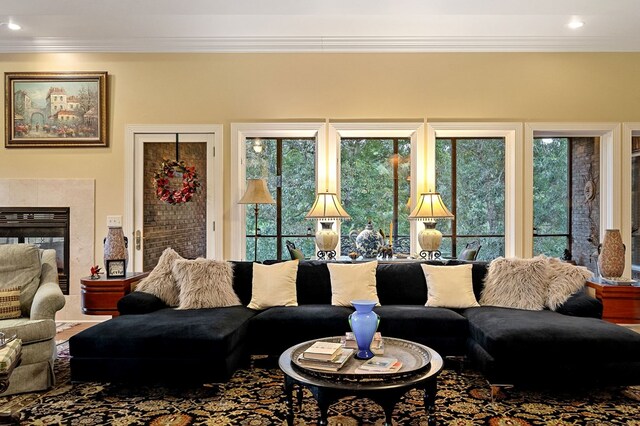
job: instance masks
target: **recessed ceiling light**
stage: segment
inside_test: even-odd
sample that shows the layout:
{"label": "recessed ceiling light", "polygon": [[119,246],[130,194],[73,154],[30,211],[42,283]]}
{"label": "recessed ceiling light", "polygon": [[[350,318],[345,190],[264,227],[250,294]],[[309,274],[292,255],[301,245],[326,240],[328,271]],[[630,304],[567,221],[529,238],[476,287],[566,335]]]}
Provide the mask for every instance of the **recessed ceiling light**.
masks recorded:
{"label": "recessed ceiling light", "polygon": [[572,29],[576,29],[580,28],[584,26],[584,22],[580,21],[571,21],[568,25],[568,27]]}
{"label": "recessed ceiling light", "polygon": [[20,25],[13,22],[0,22],[0,27],[1,25],[5,25],[11,30],[16,31],[21,29],[21,27]]}

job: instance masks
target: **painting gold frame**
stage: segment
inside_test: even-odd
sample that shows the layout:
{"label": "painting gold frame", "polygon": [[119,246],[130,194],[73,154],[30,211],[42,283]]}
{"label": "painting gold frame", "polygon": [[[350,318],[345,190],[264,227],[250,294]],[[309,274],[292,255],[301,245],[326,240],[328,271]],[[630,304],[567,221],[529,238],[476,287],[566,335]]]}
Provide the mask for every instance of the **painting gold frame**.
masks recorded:
{"label": "painting gold frame", "polygon": [[108,147],[108,121],[107,72],[5,72],[5,147],[10,148],[102,147]]}

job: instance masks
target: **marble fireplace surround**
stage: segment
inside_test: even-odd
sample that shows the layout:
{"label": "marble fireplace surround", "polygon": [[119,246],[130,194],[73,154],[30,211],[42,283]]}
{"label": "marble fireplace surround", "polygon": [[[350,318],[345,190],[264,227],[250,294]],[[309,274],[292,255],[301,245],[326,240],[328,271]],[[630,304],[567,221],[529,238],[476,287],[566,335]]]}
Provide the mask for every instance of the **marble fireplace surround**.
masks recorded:
{"label": "marble fireplace surround", "polygon": [[66,298],[66,305],[56,316],[56,320],[96,320],[100,317],[82,315],[80,295],[80,278],[89,274],[89,270],[92,265],[94,257],[95,223],[95,179],[0,179],[0,205],[7,207],[70,207],[70,261],[69,294]]}

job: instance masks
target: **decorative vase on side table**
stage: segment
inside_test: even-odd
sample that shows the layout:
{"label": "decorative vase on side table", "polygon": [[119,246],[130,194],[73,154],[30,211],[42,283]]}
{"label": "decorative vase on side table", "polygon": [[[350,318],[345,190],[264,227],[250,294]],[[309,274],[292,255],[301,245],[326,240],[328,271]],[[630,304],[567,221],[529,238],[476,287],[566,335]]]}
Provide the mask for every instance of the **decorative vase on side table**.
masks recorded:
{"label": "decorative vase on side table", "polygon": [[607,278],[615,278],[623,276],[625,265],[625,252],[626,248],[622,241],[620,230],[616,229],[607,229],[605,232],[604,240],[598,247],[599,258],[598,259],[598,265],[601,276]]}
{"label": "decorative vase on side table", "polygon": [[354,334],[358,348],[355,357],[359,359],[369,359],[374,356],[373,352],[369,349],[379,323],[379,316],[372,310],[376,303],[375,301],[365,300],[354,300],[350,302],[354,307],[357,310],[349,316],[349,322],[351,329]]}

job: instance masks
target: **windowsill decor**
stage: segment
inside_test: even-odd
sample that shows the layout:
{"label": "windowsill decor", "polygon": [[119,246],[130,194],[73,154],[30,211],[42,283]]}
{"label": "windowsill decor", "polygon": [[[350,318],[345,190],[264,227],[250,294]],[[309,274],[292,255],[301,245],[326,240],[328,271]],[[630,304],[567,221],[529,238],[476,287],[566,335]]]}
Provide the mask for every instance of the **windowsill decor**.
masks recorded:
{"label": "windowsill decor", "polygon": [[442,233],[435,228],[436,224],[436,219],[454,219],[454,215],[447,208],[438,192],[427,192],[420,195],[416,206],[409,216],[410,220],[422,220],[425,227],[418,235],[418,240],[421,248],[420,257],[423,259],[438,259],[442,256],[439,249],[442,239]]}

